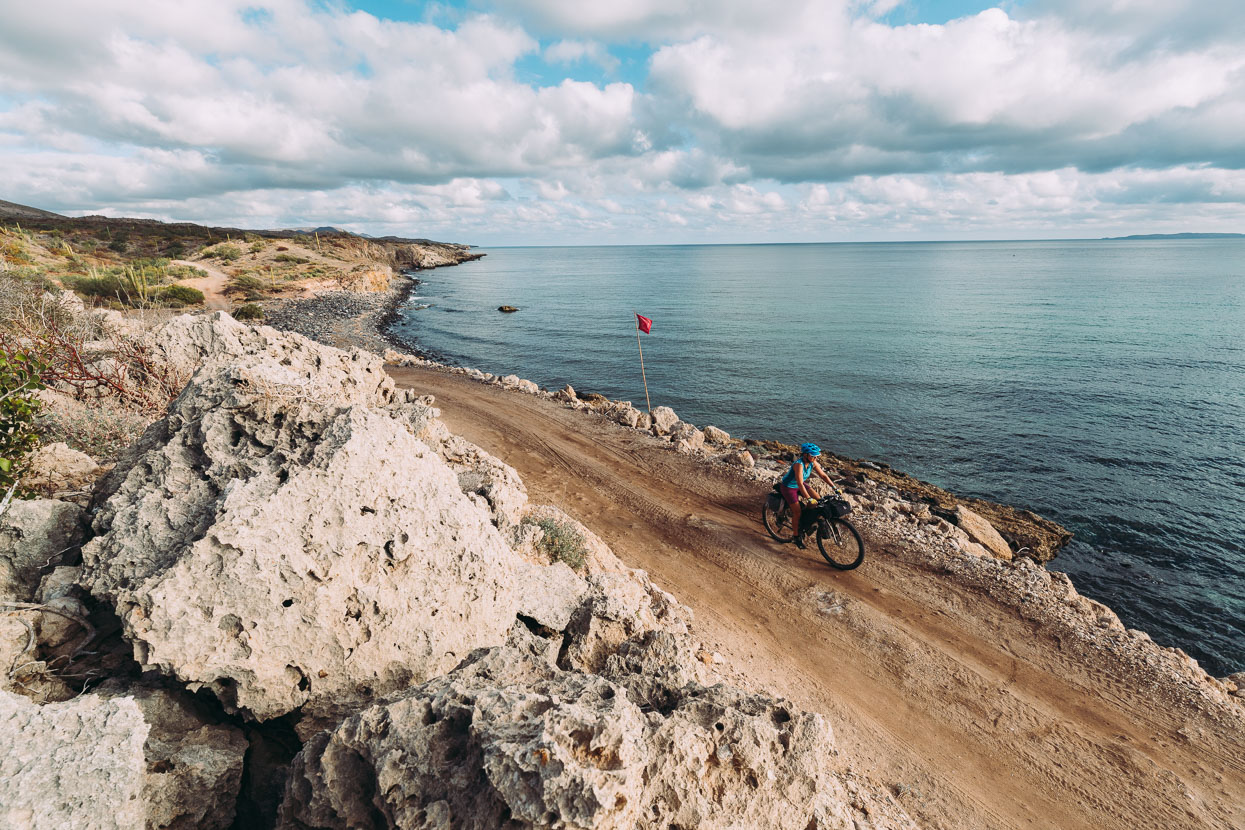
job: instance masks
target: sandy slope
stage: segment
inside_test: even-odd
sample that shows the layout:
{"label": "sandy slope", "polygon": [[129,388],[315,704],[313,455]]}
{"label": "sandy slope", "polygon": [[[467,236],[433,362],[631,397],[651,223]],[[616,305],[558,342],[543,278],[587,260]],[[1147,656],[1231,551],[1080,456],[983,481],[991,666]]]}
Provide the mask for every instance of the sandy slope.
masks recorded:
{"label": "sandy slope", "polygon": [[976,592],[908,563],[872,538],[865,565],[851,573],[830,572],[815,554],[771,543],[758,522],[763,487],[721,466],[706,465],[670,451],[655,440],[543,400],[421,368],[391,369],[398,382],[435,395],[449,428],[501,457],[520,472],[534,501],[560,504],[607,540],[627,563],[644,568],[696,612],[700,635],[717,642],[730,663],[761,686],[831,716],[842,746],[862,773],[887,786],[926,826],[953,828],[1245,828],[1245,719],[1236,707],[1207,707],[1190,695],[1163,702],[1085,660],[1079,650]]}

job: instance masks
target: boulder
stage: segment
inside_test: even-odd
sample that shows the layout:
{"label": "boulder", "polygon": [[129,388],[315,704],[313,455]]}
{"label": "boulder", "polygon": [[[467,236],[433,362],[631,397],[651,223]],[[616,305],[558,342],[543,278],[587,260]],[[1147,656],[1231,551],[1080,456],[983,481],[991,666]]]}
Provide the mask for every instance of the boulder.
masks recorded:
{"label": "boulder", "polygon": [[625,641],[652,631],[661,631],[678,635],[688,635],[692,613],[671,595],[654,585],[643,571],[591,573],[587,578],[590,589],[566,627],[559,664],[564,668],[590,672],[600,672],[609,658]]}
{"label": "boulder", "polygon": [[647,412],[640,412],[638,416],[635,428],[642,431],[650,431],[652,427],[652,416]]}
{"label": "boulder", "polygon": [[84,511],[74,503],[47,499],[13,500],[0,518],[0,598],[21,602],[32,602],[43,574],[59,563],[61,557],[74,550],[84,539]]}
{"label": "boulder", "polygon": [[434,448],[456,473],[460,490],[479,505],[489,511],[495,526],[504,529],[513,528],[520,520],[528,499],[526,488],[515,470],[475,445],[442,429],[433,428],[421,431],[421,437]]}
{"label": "boulder", "polygon": [[731,444],[731,438],[729,434],[723,430],[711,425],[704,428],[704,438],[707,443],[720,446]]}
{"label": "boulder", "polygon": [[703,432],[690,424],[679,421],[670,431],[670,436],[673,441],[677,442],[685,442],[691,451],[698,450],[704,447],[705,441],[705,436]]}
{"label": "boulder", "polygon": [[517,389],[528,394],[536,395],[540,393],[540,387],[535,382],[525,379],[520,380]]}
{"label": "boulder", "polygon": [[7,748],[0,758],[0,826],[19,828],[87,827],[96,828],[203,828],[222,830],[232,825],[247,744],[236,727],[210,724],[186,694],[145,687],[129,689],[107,683],[103,688],[65,702],[40,705],[0,690],[0,743]]}
{"label": "boulder", "polygon": [[730,453],[723,457],[725,463],[747,469],[755,467],[755,459],[748,450],[741,450],[736,452]]}
{"label": "boulder", "polygon": [[955,520],[957,525],[975,542],[987,549],[994,557],[1009,561],[1013,558],[1012,550],[1004,539],[986,519],[963,505],[957,505],[955,512]]}
{"label": "boulder", "polygon": [[534,657],[512,649],[498,648],[478,653],[457,670],[352,717],[333,730],[314,737],[295,760],[278,824],[283,828],[379,826],[393,828],[632,828],[849,827],[866,817],[842,783],[833,733],[821,716],[802,712],[785,702],[720,686],[706,688],[693,682],[674,690],[660,708],[632,698],[625,687],[606,678],[555,669]]}
{"label": "boulder", "polygon": [[108,478],[97,496],[96,537],[83,551],[82,585],[113,606],[139,663],[215,693],[227,710],[265,721],[301,709],[300,729],[312,730],[383,695],[449,670],[474,648],[502,643],[520,610],[537,608],[550,591],[501,537],[487,506],[464,495],[458,473],[413,432],[434,434],[430,411],[413,396],[397,396],[379,358],[362,352],[347,353],[260,326],[243,354],[209,355],[186,389]]}
{"label": "boulder", "polygon": [[652,423],[652,430],[656,435],[663,436],[668,435],[679,421],[677,414],[670,407],[660,406],[652,409],[651,413]]}
{"label": "boulder", "polygon": [[579,400],[574,389],[569,383],[564,388],[553,394],[554,399],[564,403],[573,403]]}
{"label": "boulder", "polygon": [[613,410],[610,414],[611,419],[624,426],[632,428],[636,427],[640,420],[641,413],[629,404],[625,406],[620,406]]}
{"label": "boulder", "polygon": [[31,454],[22,477],[22,486],[47,498],[63,498],[84,493],[90,490],[103,471],[91,457],[69,447],[66,443],[58,442],[41,447]]}

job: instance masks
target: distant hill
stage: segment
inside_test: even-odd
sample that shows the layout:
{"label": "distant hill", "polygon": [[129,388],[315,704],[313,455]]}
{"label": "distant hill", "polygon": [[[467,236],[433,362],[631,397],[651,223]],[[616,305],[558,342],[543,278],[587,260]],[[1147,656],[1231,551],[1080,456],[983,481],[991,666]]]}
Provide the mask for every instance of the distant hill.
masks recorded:
{"label": "distant hill", "polygon": [[17,219],[65,218],[58,214],[44,210],[6,201],[0,199],[0,219]]}
{"label": "distant hill", "polygon": [[1118,237],[1111,237],[1103,238],[1102,241],[1143,240],[1193,239],[1228,239],[1245,238],[1245,234],[1239,233],[1176,233],[1172,234],[1141,234]]}

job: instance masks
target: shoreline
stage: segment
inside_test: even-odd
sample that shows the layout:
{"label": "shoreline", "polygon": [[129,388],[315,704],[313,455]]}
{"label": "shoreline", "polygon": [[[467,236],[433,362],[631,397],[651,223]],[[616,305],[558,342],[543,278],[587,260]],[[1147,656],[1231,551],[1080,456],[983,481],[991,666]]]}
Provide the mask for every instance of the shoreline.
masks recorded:
{"label": "shoreline", "polygon": [[[895,501],[927,505],[931,519],[955,525],[954,511],[959,504],[986,518],[1006,540],[1017,558],[1029,558],[1045,568],[1072,539],[1072,533],[1055,522],[1022,507],[971,497],[963,497],[872,459],[855,459],[827,451],[848,481],[868,479],[894,492]],[[403,304],[421,283],[414,271],[405,271],[371,307],[348,319],[339,319],[329,339],[309,326],[287,328],[316,340],[342,348],[361,348],[382,355],[389,365],[424,365],[441,372],[468,376],[477,382],[551,396],[557,394],[513,374],[503,377],[453,363],[443,356],[403,340],[387,330]],[[747,450],[754,462],[741,470],[760,480],[774,473],[779,460],[795,448],[770,439],[732,439],[731,450]],[[310,317],[315,317],[317,304],[327,304],[330,315],[341,309],[341,300],[335,295],[358,292],[334,292],[301,301]],[[620,403],[589,392],[583,398],[594,402],[585,406],[613,420],[610,410]],[[1225,677],[1245,671],[1245,665],[1220,667]],[[711,460],[723,463],[723,455]]]}

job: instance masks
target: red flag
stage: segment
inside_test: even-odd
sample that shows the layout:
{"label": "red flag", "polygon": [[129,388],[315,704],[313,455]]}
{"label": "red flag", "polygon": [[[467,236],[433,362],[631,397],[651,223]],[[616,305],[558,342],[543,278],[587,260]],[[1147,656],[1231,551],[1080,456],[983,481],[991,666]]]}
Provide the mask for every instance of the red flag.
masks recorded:
{"label": "red flag", "polygon": [[650,318],[644,316],[636,313],[638,329],[644,333],[650,333],[653,322]]}

